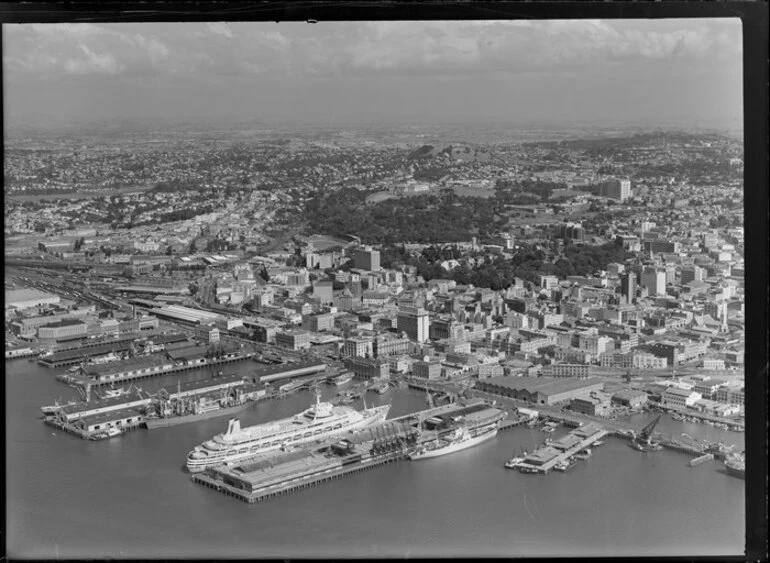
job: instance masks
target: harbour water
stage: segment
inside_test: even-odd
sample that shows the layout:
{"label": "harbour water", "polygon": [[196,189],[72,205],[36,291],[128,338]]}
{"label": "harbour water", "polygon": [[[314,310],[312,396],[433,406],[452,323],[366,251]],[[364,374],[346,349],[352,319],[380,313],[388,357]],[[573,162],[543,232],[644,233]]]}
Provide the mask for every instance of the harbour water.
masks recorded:
{"label": "harbour water", "polygon": [[[713,461],[690,469],[689,456],[669,451],[643,454],[632,450],[623,441],[611,439],[569,472],[528,475],[505,469],[503,463],[522,447],[531,450],[546,439],[546,434],[531,428],[515,428],[469,450],[417,463],[399,462],[252,506],[193,483],[182,470],[188,450],[226,428],[226,417],[153,431],[139,430],[111,440],[92,442],[61,434],[40,422],[40,405],[76,397],[74,391],[53,379],[57,372],[24,360],[6,361],[7,540],[8,556],[40,559],[79,558],[380,557],[497,556],[742,555],[744,547],[744,481],[728,475]],[[308,406],[312,396],[306,390],[284,399],[259,403],[240,415],[243,426],[293,414]],[[384,395],[366,394],[367,405],[393,401],[390,418],[426,407],[423,392],[393,389]],[[744,435],[695,424],[684,424],[663,420],[661,431],[742,444]],[[176,386],[175,377],[140,384],[146,389]],[[225,373],[249,373],[255,364],[248,362],[229,367]],[[339,388],[324,388],[324,397],[332,396]],[[205,371],[185,378],[205,377]]]}

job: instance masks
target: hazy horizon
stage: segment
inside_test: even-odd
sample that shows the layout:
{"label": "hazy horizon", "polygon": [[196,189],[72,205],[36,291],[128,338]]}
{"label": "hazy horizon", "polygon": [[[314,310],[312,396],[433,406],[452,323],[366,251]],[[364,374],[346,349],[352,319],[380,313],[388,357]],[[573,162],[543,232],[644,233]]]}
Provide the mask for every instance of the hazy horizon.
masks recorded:
{"label": "hazy horizon", "polygon": [[249,119],[267,126],[276,124],[322,126],[499,124],[549,128],[580,126],[743,130],[741,22],[733,19],[481,21],[266,23],[36,24],[3,24],[4,115],[7,128],[81,126],[108,121],[136,121],[222,123]]}

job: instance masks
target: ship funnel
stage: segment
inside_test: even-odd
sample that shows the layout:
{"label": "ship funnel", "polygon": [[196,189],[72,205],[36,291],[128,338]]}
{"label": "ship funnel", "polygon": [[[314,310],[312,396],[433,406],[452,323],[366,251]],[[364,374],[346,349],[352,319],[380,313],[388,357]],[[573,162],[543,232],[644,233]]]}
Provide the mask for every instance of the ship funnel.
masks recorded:
{"label": "ship funnel", "polygon": [[239,433],[241,429],[240,426],[240,422],[238,418],[234,418],[229,420],[227,434],[230,435]]}

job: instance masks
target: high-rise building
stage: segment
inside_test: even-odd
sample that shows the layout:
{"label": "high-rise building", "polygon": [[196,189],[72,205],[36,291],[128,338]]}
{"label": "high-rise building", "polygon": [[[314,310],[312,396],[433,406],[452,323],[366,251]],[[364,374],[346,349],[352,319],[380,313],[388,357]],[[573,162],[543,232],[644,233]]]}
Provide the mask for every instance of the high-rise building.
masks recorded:
{"label": "high-rise building", "polygon": [[573,241],[577,241],[582,242],[584,239],[584,232],[582,224],[573,222],[564,223],[561,227],[561,237],[568,242]]}
{"label": "high-rise building", "polygon": [[621,277],[621,291],[626,303],[634,303],[636,299],[637,278],[635,272],[625,272]]}
{"label": "high-rise building", "polygon": [[397,317],[397,329],[406,333],[410,339],[423,343],[428,340],[429,334],[429,316],[427,311],[420,307],[411,307],[405,306],[400,308]]}
{"label": "high-rise building", "polygon": [[686,267],[682,268],[681,275],[681,284],[684,285],[693,281],[703,281],[704,275],[704,269],[696,265]]}
{"label": "high-rise building", "polygon": [[601,183],[600,188],[599,196],[606,197],[623,201],[631,197],[631,187],[630,180],[626,179],[621,180],[616,178],[611,178]]}
{"label": "high-rise building", "polygon": [[333,282],[326,280],[321,280],[313,283],[313,296],[319,299],[322,304],[329,304],[333,303]]}
{"label": "high-rise building", "polygon": [[369,357],[373,356],[373,341],[369,338],[359,338],[353,337],[344,340],[343,345],[342,355],[346,357],[351,356]]}
{"label": "high-rise building", "polygon": [[643,269],[641,280],[641,285],[647,289],[650,295],[666,295],[666,270],[652,266],[648,266]]}
{"label": "high-rise building", "polygon": [[380,270],[380,253],[378,250],[374,250],[370,247],[366,247],[358,250],[353,257],[354,265],[357,268],[370,271]]}

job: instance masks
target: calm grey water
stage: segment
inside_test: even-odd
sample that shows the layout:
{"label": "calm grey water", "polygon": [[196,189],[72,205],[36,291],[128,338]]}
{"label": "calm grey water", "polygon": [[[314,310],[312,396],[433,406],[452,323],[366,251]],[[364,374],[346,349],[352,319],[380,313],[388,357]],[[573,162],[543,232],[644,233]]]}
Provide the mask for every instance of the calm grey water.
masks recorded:
{"label": "calm grey water", "polygon": [[[536,430],[519,428],[499,433],[497,439],[448,457],[413,462],[400,462],[251,506],[193,483],[182,470],[188,450],[226,428],[226,418],[152,431],[140,430],[110,441],[88,442],[53,430],[39,420],[39,406],[74,395],[71,389],[53,379],[56,372],[22,359],[6,363],[7,461],[7,543],[9,556],[36,558],[152,558],[462,556],[719,555],[744,553],[744,481],[725,474],[715,462],[690,469],[687,456],[668,451],[642,455],[614,438],[569,472],[537,476],[506,470],[502,465],[516,449],[542,443],[546,435]],[[306,391],[289,398],[259,404],[240,416],[244,425],[292,414],[308,406],[312,396]],[[370,400],[379,403],[393,400],[390,417],[425,408],[423,393],[398,390]],[[663,430],[705,438],[720,436],[741,444],[744,436],[694,424],[683,425],[662,420]],[[254,364],[242,364],[227,371],[248,372]],[[143,386],[175,385],[176,378]]]}

